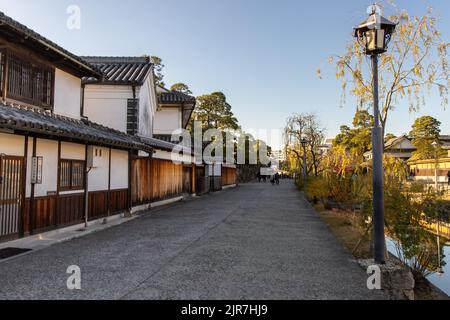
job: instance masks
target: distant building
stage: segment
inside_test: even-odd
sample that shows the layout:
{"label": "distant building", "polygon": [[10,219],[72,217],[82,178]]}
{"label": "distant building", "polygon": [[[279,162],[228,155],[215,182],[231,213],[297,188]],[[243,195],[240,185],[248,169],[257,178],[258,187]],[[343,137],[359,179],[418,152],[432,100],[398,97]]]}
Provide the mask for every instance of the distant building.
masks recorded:
{"label": "distant building", "polygon": [[272,152],[272,160],[274,160],[278,162],[278,163],[286,161],[286,152],[283,150],[275,150],[273,151]]}
{"label": "distant building", "polygon": [[448,173],[450,170],[450,149],[448,152],[448,156],[444,158],[441,158],[436,161],[436,159],[411,161],[408,164],[410,168],[410,172],[411,176],[414,180],[419,181],[425,182],[429,184],[435,184],[436,174],[437,174],[438,183],[441,185],[448,185]]}
{"label": "distant building", "polygon": [[325,139],[321,147],[321,149],[323,152],[325,154],[331,151],[333,147],[333,143],[335,139],[336,138],[328,138],[326,139]]}
{"label": "distant building", "polygon": [[[384,151],[387,156],[396,158],[401,159],[406,161],[410,159],[412,155],[417,149],[412,143],[412,139],[405,135],[400,137],[394,138],[386,142]],[[450,135],[444,135],[440,136],[440,140],[442,147],[446,150],[450,150]],[[368,161],[372,160],[372,151],[369,151],[364,154],[365,159]]]}

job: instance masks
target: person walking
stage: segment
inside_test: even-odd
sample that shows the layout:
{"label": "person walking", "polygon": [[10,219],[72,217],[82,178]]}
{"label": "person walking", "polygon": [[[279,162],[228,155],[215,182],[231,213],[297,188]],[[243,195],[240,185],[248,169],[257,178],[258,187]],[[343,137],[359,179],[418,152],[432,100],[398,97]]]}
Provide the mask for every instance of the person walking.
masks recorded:
{"label": "person walking", "polygon": [[275,182],[278,186],[280,183],[280,176],[278,172],[277,172],[274,177]]}

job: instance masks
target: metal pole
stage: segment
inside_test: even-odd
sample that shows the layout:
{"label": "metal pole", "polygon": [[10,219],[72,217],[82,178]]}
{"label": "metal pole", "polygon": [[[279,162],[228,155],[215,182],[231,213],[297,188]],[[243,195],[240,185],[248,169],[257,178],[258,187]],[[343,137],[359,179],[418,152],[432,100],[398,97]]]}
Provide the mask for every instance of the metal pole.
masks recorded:
{"label": "metal pole", "polygon": [[435,190],[437,193],[439,188],[438,183],[438,171],[439,161],[437,149],[439,147],[435,146]]}
{"label": "metal pole", "polygon": [[383,131],[380,125],[379,112],[378,76],[378,55],[372,55],[373,74],[374,122],[374,126],[372,134],[373,152],[373,204],[374,248],[374,259],[376,264],[385,264],[386,260],[385,250],[386,244],[385,245],[384,214],[383,170]]}
{"label": "metal pole", "polygon": [[438,273],[442,273],[441,259],[440,236],[440,216],[438,217],[437,226],[437,238],[438,256]]}
{"label": "metal pole", "polygon": [[303,167],[304,183],[304,188],[306,191],[307,183],[307,162],[306,147],[307,146],[303,145],[304,152],[303,157]]}

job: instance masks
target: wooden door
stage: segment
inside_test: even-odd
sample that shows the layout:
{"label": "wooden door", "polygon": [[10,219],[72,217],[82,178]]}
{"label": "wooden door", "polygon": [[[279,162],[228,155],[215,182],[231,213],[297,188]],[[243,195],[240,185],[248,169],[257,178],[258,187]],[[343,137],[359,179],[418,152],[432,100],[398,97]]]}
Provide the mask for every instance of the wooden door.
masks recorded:
{"label": "wooden door", "polygon": [[19,229],[22,205],[23,193],[23,167],[24,157],[5,156],[0,156],[0,237],[3,237],[15,235],[19,233]]}
{"label": "wooden door", "polygon": [[183,193],[186,193],[191,194],[192,192],[192,168],[188,167],[183,167]]}

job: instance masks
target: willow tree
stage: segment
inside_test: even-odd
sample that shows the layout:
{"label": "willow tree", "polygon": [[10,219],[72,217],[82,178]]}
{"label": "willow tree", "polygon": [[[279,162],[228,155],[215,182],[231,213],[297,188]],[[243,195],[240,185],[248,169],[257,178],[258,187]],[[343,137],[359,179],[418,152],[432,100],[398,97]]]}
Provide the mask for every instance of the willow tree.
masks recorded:
{"label": "willow tree", "polygon": [[[298,169],[303,169],[306,165],[308,173],[312,172],[316,176],[319,174],[320,164],[323,158],[322,148],[325,137],[325,128],[322,127],[316,115],[315,114],[294,114],[288,118],[284,132],[284,141],[287,153],[295,156],[298,165]],[[304,151],[302,144],[302,139],[306,139],[307,143],[306,151],[307,163],[305,164],[303,159]]]}
{"label": "willow tree", "polygon": [[[389,17],[391,21],[396,21],[398,25],[390,43],[388,51],[380,56],[379,70],[380,110],[379,118],[384,132],[390,114],[404,99],[408,99],[410,112],[418,111],[425,103],[426,96],[430,94],[431,90],[437,89],[441,102],[444,107],[448,105],[448,87],[450,86],[448,57],[447,52],[450,44],[444,41],[437,27],[437,19],[429,7],[427,13],[422,16],[411,16],[405,11],[397,11],[394,15]],[[356,98],[360,107],[371,107],[373,99],[373,76],[370,61],[370,57],[366,56],[357,40],[353,39],[347,46],[345,54],[330,57],[329,62],[336,66],[336,77],[342,81],[342,103],[345,103],[348,92]]]}

